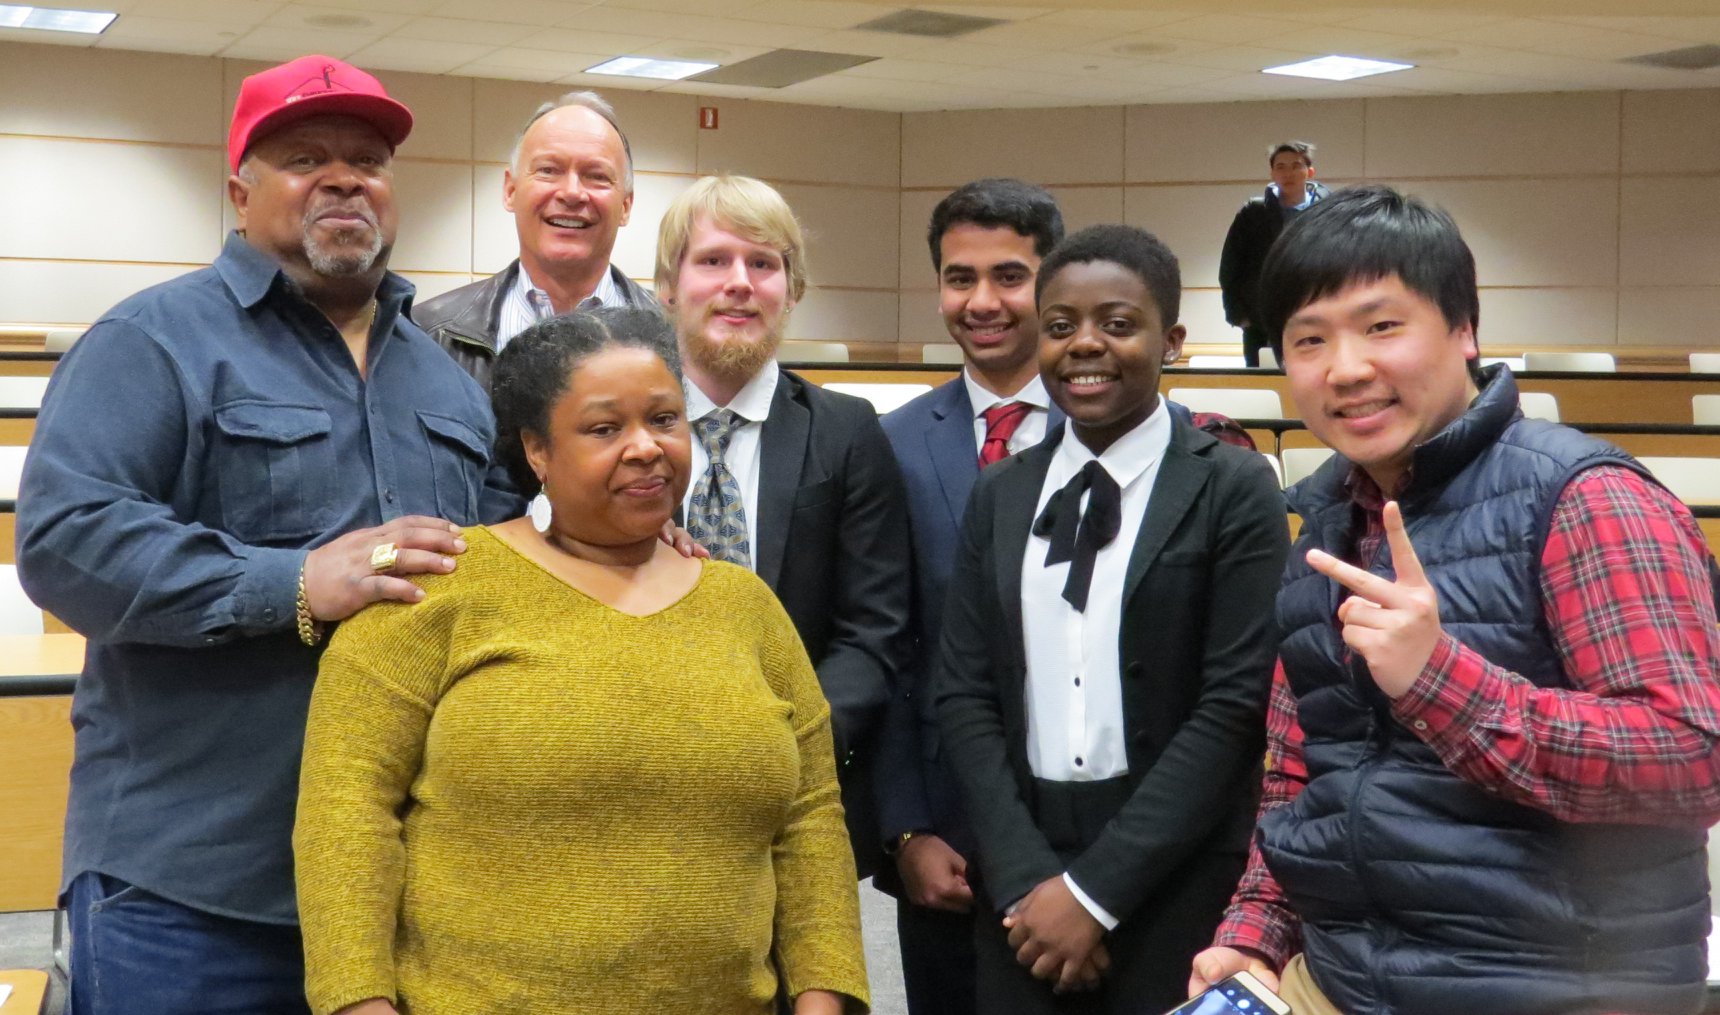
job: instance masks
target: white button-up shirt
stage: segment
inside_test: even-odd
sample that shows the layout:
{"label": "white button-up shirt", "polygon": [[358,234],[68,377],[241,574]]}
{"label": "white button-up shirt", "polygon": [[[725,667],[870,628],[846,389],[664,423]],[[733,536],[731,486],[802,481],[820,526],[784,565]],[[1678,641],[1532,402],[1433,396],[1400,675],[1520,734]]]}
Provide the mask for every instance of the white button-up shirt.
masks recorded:
{"label": "white button-up shirt", "polygon": [[1016,401],[1028,403],[1033,409],[1022,420],[1007,442],[1007,453],[1014,455],[1041,442],[1048,431],[1049,396],[1041,378],[1036,375],[1014,395],[1002,396],[990,392],[975,381],[968,370],[964,368],[962,378],[973,410],[976,456],[983,447],[987,428],[983,413],[995,405]]}

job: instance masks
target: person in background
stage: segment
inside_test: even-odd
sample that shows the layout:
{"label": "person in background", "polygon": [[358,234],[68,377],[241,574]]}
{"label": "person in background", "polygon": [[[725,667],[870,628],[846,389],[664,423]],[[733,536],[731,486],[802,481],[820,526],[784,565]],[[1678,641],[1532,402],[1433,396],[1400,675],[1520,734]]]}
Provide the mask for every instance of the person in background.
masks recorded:
{"label": "person in background", "polygon": [[539,106],[522,129],[503,177],[503,205],[514,217],[519,243],[519,257],[497,274],[416,305],[412,317],[487,390],[495,356],[512,337],[534,322],[558,314],[604,306],[655,307],[656,299],[610,262],[618,231],[627,224],[635,193],[631,149],[610,103],[592,91],[575,91]]}
{"label": "person in background", "polygon": [[1270,346],[1276,355],[1281,352],[1260,324],[1259,303],[1259,282],[1262,266],[1271,247],[1289,221],[1327,195],[1327,188],[1313,180],[1315,144],[1293,140],[1280,143],[1269,150],[1270,181],[1262,194],[1249,200],[1236,214],[1226,236],[1221,255],[1219,277],[1226,322],[1242,330],[1244,355],[1248,367],[1259,366],[1259,349]]}
{"label": "person in background", "polygon": [[289,844],[305,719],[325,627],[378,600],[418,601],[424,593],[405,576],[449,572],[466,546],[459,527],[518,515],[523,505],[490,455],[495,426],[486,397],[404,314],[414,289],[386,268],[397,230],[391,157],[412,128],[412,114],[367,73],[326,56],[307,56],[247,77],[241,85],[228,138],[228,193],[239,221],[213,265],[131,296],[97,320],[55,370],[38,423],[19,496],[18,565],[28,595],[90,640],[72,711],[76,737],[65,838],[63,898],[72,930],[71,1011],[84,1015],[304,1012],[303,963]]}
{"label": "person in background", "polygon": [[295,839],[310,1001],[317,1015],[603,1012],[607,1015],[774,1014],[779,995],[800,1015],[864,1012],[867,997],[853,869],[842,821],[828,708],[791,621],[763,582],[740,566],[683,558],[659,538],[693,474],[677,350],[671,326],[655,311],[608,307],[534,324],[496,360],[497,452],[521,487],[542,486],[552,510],[545,532],[525,518],[470,531],[458,571],[424,577],[424,602],[367,611],[341,628],[324,658],[311,705]]}
{"label": "person in background", "polygon": [[1221,930],[1192,966],[1191,992],[1245,967],[1281,991],[1299,1014],[1389,1011],[1406,1015],[1548,1015],[1578,1012],[1696,1013],[1703,1005],[1710,910],[1704,834],[1720,817],[1720,656],[1709,550],[1689,510],[1619,448],[1559,425],[1524,418],[1507,368],[1477,369],[1479,305],[1474,258],[1449,215],[1383,186],[1337,192],[1289,226],[1262,272],[1262,324],[1283,342],[1290,391],[1311,431],[1337,454],[1289,493],[1303,526],[1277,598],[1278,659],[1266,729],[1268,763],[1254,851]]}
{"label": "person in background", "polygon": [[1129,1013],[1167,1010],[1182,998],[1188,960],[1208,941],[1244,859],[1259,772],[1262,718],[1271,666],[1270,600],[1289,545],[1283,503],[1274,474],[1261,455],[1222,443],[1171,410],[1158,391],[1161,367],[1181,354],[1180,279],[1176,258],[1152,235],[1127,226],[1097,226],[1069,236],[1046,256],[1036,279],[1040,377],[1069,420],[1045,441],[983,471],[970,499],[944,613],[936,696],[942,740],[978,845],[976,896],[977,1009],[982,1012]]}
{"label": "person in background", "polygon": [[901,475],[870,402],[823,389],[779,368],[774,357],[792,309],[806,291],[807,273],[804,238],[790,208],[775,188],[745,176],[702,177],[671,203],[660,224],[655,286],[676,328],[685,366],[688,413],[695,437],[692,480],[682,506],[687,530],[717,558],[756,572],[782,601],[812,659],[831,710],[845,810],[860,876],[869,876],[879,863],[879,840],[873,806],[871,755],[903,654],[910,600],[907,519]]}

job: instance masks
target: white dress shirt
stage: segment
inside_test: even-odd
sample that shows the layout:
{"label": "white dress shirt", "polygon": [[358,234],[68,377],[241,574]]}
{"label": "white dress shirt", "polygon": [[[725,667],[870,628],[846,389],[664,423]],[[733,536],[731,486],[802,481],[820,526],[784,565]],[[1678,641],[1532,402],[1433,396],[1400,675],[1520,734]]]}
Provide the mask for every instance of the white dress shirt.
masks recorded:
{"label": "white dress shirt", "polygon": [[1050,399],[1042,380],[1037,374],[1015,394],[1006,396],[994,394],[976,382],[969,371],[964,367],[962,377],[973,410],[976,454],[983,448],[987,428],[983,413],[997,404],[1020,401],[1033,407],[1007,441],[1007,452],[1012,455],[1040,443],[1047,433]]}
{"label": "white dress shirt", "polygon": [[[533,324],[555,315],[552,302],[547,292],[534,284],[522,261],[516,274],[515,284],[510,288],[501,306],[498,320],[496,349],[499,353],[512,338]],[[590,309],[601,306],[613,306],[624,302],[613,276],[613,269],[607,266],[594,292],[574,309]]]}
{"label": "white dress shirt", "polygon": [[[758,556],[758,496],[762,449],[762,424],[768,417],[780,374],[778,363],[773,359],[742,387],[726,407],[747,420],[732,431],[725,460],[741,491],[747,528],[750,566],[756,573]],[[692,494],[707,472],[709,458],[695,430],[692,439],[691,476],[683,504],[683,517],[690,517]],[[688,421],[690,426],[718,406],[690,379],[685,382]]]}
{"label": "white dress shirt", "polygon": [[[1033,774],[1044,780],[1073,782],[1102,780],[1128,774],[1119,656],[1122,594],[1127,568],[1173,428],[1163,398],[1152,415],[1097,456],[1069,431],[1050,462],[1035,511],[1036,519],[1051,497],[1096,458],[1121,489],[1121,524],[1116,538],[1097,553],[1085,612],[1076,611],[1061,595],[1071,564],[1044,565],[1050,539],[1030,534],[1023,560],[1021,598],[1026,664],[1027,757]],[[1064,881],[1079,902],[1107,929],[1114,929],[1118,922],[1065,874]],[[1080,506],[1084,512],[1089,494],[1084,494]]]}

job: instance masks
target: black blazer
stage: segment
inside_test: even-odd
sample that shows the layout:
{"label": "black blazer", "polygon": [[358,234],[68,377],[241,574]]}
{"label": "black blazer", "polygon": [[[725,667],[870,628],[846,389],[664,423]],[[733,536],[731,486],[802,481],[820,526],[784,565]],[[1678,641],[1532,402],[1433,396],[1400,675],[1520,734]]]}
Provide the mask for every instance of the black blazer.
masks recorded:
{"label": "black blazer", "polygon": [[869,875],[881,856],[871,782],[870,756],[905,650],[909,620],[910,572],[906,501],[901,475],[872,405],[866,400],[823,389],[783,370],[762,430],[755,569],[784,605],[809,654],[831,708],[845,810],[861,877]]}
{"label": "black blazer", "polygon": [[945,614],[936,696],[946,749],[978,840],[981,874],[992,902],[1001,910],[1046,879],[1066,870],[1086,893],[1119,920],[1125,920],[1175,877],[1180,865],[1206,851],[1245,852],[1255,816],[1267,697],[1274,656],[1273,603],[1289,547],[1286,508],[1272,471],[1259,454],[1227,445],[1177,419],[1129,562],[1125,589],[1094,589],[1093,595],[1125,595],[1119,649],[1131,798],[1088,849],[1065,864],[1036,825],[1027,757],[1020,574],[1041,485],[1064,428],[1040,445],[983,472],[971,499]]}

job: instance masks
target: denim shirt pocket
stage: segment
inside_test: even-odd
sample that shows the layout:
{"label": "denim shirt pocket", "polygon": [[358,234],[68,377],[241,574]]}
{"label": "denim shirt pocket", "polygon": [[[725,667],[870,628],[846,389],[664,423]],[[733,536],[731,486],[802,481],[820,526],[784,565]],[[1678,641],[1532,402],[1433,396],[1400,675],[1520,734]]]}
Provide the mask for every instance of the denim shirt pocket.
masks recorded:
{"label": "denim shirt pocket", "polygon": [[417,414],[427,443],[427,455],[431,468],[438,516],[460,525],[477,524],[480,492],[489,458],[487,443],[478,429],[458,418],[419,409]]}
{"label": "denim shirt pocket", "polygon": [[260,545],[279,542],[297,543],[321,533],[330,522],[330,480],[335,464],[330,435],[332,426],[330,414],[319,406],[240,399],[214,407],[214,419],[219,432],[217,469],[223,522],[228,531],[244,542]]}

